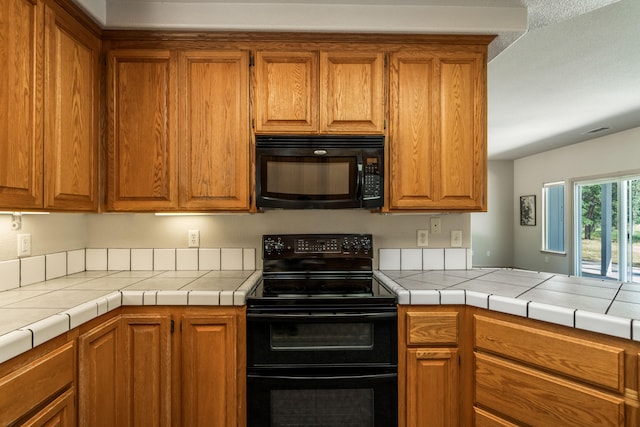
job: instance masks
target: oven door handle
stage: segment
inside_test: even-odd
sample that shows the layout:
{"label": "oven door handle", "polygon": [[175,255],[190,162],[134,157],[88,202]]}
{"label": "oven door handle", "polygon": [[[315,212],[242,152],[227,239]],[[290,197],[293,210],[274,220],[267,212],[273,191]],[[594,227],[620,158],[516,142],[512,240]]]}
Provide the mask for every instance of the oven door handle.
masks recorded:
{"label": "oven door handle", "polygon": [[349,380],[374,380],[397,379],[397,373],[379,373],[377,374],[367,374],[345,375],[310,375],[306,374],[296,375],[280,375],[276,374],[272,375],[258,374],[247,374],[247,379],[263,379],[286,380],[326,380],[330,381]]}
{"label": "oven door handle", "polygon": [[397,318],[397,312],[369,313],[324,313],[303,312],[299,313],[247,313],[246,318],[253,320],[279,320],[322,319],[347,319],[351,320],[356,319],[368,320],[387,319],[393,319]]}

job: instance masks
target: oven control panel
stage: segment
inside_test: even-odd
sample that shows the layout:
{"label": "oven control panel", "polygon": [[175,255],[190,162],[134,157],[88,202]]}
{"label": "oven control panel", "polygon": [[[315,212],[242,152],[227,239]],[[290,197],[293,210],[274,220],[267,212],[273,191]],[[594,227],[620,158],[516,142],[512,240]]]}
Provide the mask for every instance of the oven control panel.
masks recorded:
{"label": "oven control panel", "polygon": [[267,235],[263,236],[263,259],[282,259],[296,257],[331,257],[346,258],[355,256],[359,257],[372,258],[373,254],[372,235],[368,234],[317,234],[313,235]]}

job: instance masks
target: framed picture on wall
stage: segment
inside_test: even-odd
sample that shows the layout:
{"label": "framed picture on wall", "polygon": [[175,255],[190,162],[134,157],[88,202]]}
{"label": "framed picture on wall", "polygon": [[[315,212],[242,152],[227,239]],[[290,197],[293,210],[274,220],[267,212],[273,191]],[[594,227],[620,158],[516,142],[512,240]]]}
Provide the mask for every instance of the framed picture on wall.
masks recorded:
{"label": "framed picture on wall", "polygon": [[520,196],[520,226],[536,226],[536,195],[527,195],[525,196]]}

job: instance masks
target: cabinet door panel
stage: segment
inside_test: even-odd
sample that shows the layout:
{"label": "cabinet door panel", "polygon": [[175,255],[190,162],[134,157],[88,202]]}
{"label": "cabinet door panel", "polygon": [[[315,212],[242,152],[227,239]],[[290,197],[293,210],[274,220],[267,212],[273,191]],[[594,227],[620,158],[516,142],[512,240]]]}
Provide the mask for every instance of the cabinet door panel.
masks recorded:
{"label": "cabinet door panel", "polygon": [[236,376],[237,372],[236,341],[236,325],[234,316],[195,316],[185,315],[182,322],[183,388],[183,425],[221,427],[236,425],[237,395]]}
{"label": "cabinet door panel", "polygon": [[170,328],[171,320],[169,315],[123,315],[124,329],[123,333],[124,337],[123,349],[124,353],[123,366],[125,384],[123,401],[126,405],[123,409],[125,420],[125,425],[137,425],[170,426],[171,422],[171,336]]}
{"label": "cabinet door panel", "polygon": [[25,427],[71,427],[76,426],[75,415],[75,394],[73,388],[64,393],[38,413],[38,414],[20,426]]}
{"label": "cabinet door panel", "polygon": [[454,427],[458,425],[458,349],[407,349],[407,393],[406,397],[407,411],[407,427]]}
{"label": "cabinet door panel", "polygon": [[68,16],[47,8],[45,49],[47,58],[45,70],[46,113],[45,122],[45,208],[81,210],[97,210],[98,194],[98,161],[97,157],[98,137],[98,96],[100,40],[82,28]]}
{"label": "cabinet door panel", "polygon": [[256,52],[255,114],[255,131],[265,133],[271,132],[292,133],[300,132],[307,133],[317,133],[319,128],[318,117],[319,92],[318,81],[318,52]]}
{"label": "cabinet door panel", "polygon": [[186,208],[247,210],[249,206],[249,100],[248,93],[249,65],[247,52],[207,52],[193,51],[180,54],[181,91],[180,96],[181,137],[180,142],[181,172],[180,181],[180,206]]}
{"label": "cabinet door panel", "polygon": [[171,209],[177,207],[176,168],[176,142],[175,109],[177,104],[175,63],[169,51],[139,50],[111,51],[109,55],[109,118],[108,141],[109,154],[108,183],[108,208],[114,210],[138,210]]}
{"label": "cabinet door panel", "polygon": [[42,71],[43,61],[42,55],[44,18],[44,9],[41,1],[19,0],[4,0],[0,9],[0,80],[0,158],[0,207],[18,209],[42,208],[43,203],[42,176],[43,172],[42,163],[43,150],[42,127],[42,87],[43,75]]}
{"label": "cabinet door panel", "polygon": [[433,176],[433,169],[439,165],[434,148],[436,142],[435,109],[433,101],[435,94],[434,79],[435,59],[432,55],[415,53],[401,53],[393,56],[391,62],[392,69],[390,87],[392,118],[390,128],[391,137],[389,147],[390,159],[389,163],[390,177],[390,197],[389,208],[394,209],[411,209],[426,206],[435,200]]}
{"label": "cabinet door panel", "polygon": [[354,52],[340,53],[332,53],[322,52],[320,66],[320,78],[321,131],[331,133],[347,132],[370,133],[382,133],[384,129],[384,100],[383,89],[384,55],[380,53],[358,53]]}
{"label": "cabinet door panel", "polygon": [[78,419],[79,425],[84,426],[106,427],[118,425],[124,425],[122,417],[124,413],[121,409],[123,404],[121,403],[123,382],[120,378],[121,370],[121,334],[120,317],[116,317],[82,335],[78,339],[79,349],[78,392],[79,396]]}
{"label": "cabinet door panel", "polygon": [[459,208],[481,208],[484,195],[484,177],[486,166],[485,132],[482,120],[486,123],[486,118],[482,88],[483,62],[481,54],[469,57],[451,58],[446,57],[440,60],[439,66],[440,134],[441,141],[438,145],[440,164],[438,180],[440,184],[438,198],[442,207]]}

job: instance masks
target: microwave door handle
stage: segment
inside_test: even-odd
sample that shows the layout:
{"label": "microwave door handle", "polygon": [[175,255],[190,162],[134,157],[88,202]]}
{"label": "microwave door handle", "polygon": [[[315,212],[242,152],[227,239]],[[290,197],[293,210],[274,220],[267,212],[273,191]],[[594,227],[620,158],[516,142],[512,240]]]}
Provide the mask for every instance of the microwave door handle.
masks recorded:
{"label": "microwave door handle", "polygon": [[357,169],[356,190],[356,199],[358,200],[362,200],[362,189],[364,177],[363,178],[364,173],[363,168],[363,164],[360,160],[357,164]]}

